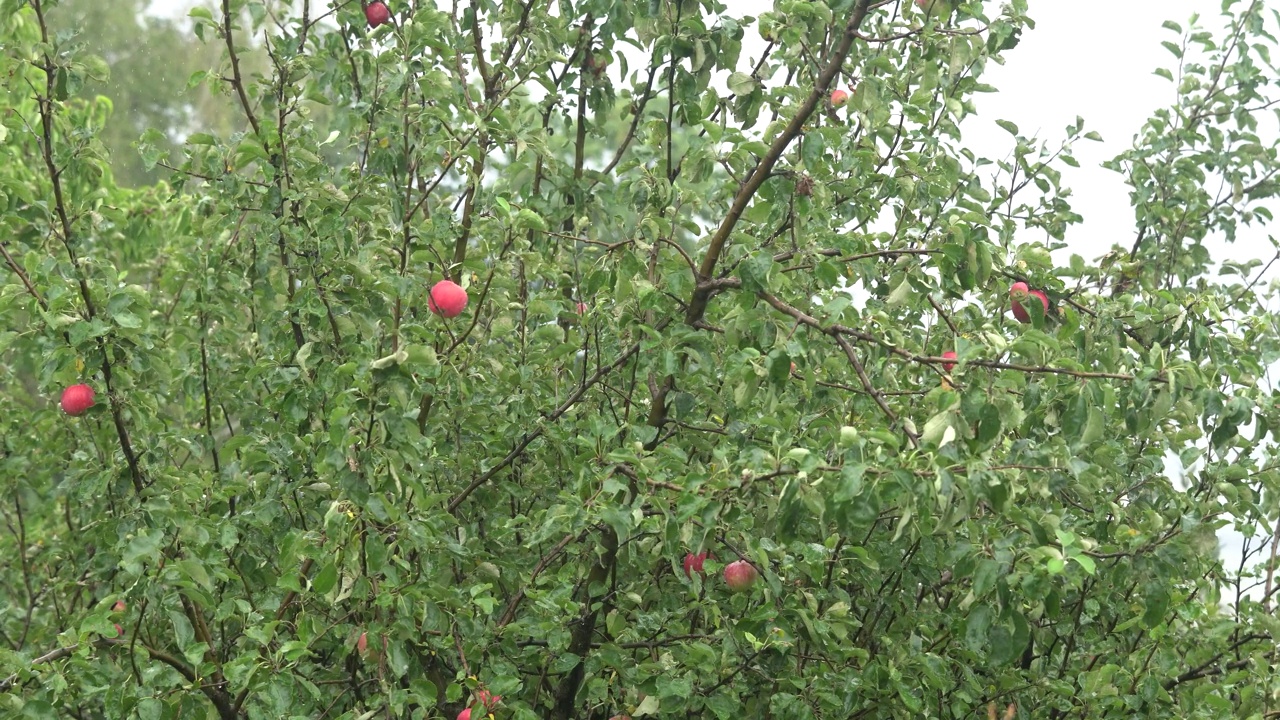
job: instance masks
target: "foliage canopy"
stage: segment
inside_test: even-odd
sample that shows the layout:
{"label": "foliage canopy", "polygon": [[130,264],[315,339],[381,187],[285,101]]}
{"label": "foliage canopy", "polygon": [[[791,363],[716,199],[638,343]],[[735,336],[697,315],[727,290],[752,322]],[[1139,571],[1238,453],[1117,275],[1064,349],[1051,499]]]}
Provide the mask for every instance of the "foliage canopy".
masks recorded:
{"label": "foliage canopy", "polygon": [[[992,62],[1016,62],[1028,4],[967,1],[926,13],[908,0],[781,1],[755,19],[715,0],[389,3],[394,21],[370,32],[359,2],[229,0],[191,12],[195,40],[220,58],[190,78],[237,112],[235,123],[174,142],[166,127],[148,130],[137,144],[144,169],[177,168],[166,183],[118,187],[101,138],[113,125],[110,101],[84,90],[114,69],[53,28],[62,9],[55,0],[0,0],[0,220],[3,224],[0,428],[0,706],[6,716],[105,718],[447,718],[488,698],[495,718],[721,717],[790,718],[1257,718],[1276,715],[1273,555],[1237,569],[1218,559],[1216,531],[1235,523],[1249,536],[1245,557],[1256,561],[1277,522],[1276,396],[1258,383],[1278,356],[1275,295],[1259,264],[1211,257],[1205,242],[1260,234],[1280,186],[1276,145],[1261,128],[1275,119],[1274,21],[1260,1],[1224,1],[1219,31],[1167,22],[1176,96],[1108,166],[1129,182],[1135,222],[1098,261],[1071,254],[1062,237],[1079,218],[1059,178],[1076,142],[1094,139],[1078,121],[1055,148],[1005,122],[1013,151],[993,161],[964,146],[959,130]],[[427,288],[446,277],[468,289],[467,310],[448,320],[428,311]],[[1008,289],[1017,280],[1048,292],[1050,312],[1032,302],[1027,325],[1011,319]],[[77,419],[56,409],[62,388],[82,381],[98,389],[98,405]],[[741,559],[761,573],[749,592],[728,593],[719,573]],[[854,89],[843,108],[826,103],[836,87]],[[685,555],[707,551],[700,574]]]}

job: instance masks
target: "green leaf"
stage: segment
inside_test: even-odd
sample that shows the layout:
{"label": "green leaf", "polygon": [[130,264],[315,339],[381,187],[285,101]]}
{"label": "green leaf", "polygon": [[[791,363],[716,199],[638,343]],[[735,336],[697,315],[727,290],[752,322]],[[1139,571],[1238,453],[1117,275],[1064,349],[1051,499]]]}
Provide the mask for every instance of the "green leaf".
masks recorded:
{"label": "green leaf", "polygon": [[312,581],[312,589],[317,593],[322,595],[326,594],[333,588],[336,583],[337,577],[337,567],[332,563],[326,563]]}
{"label": "green leaf", "polygon": [[197,560],[191,559],[182,559],[177,565],[183,575],[193,581],[202,588],[207,591],[213,592],[213,584],[211,579],[203,564]]}
{"label": "green leaf", "polygon": [[748,74],[740,72],[731,73],[727,81],[727,86],[732,93],[739,96],[745,96],[750,94],[755,88],[757,84],[755,80]]}
{"label": "green leaf", "polygon": [[1171,601],[1170,595],[1163,586],[1148,587],[1145,597],[1145,608],[1142,618],[1143,625],[1149,629],[1154,629],[1164,621]]}
{"label": "green leaf", "polygon": [[740,264],[738,274],[742,281],[744,290],[751,292],[758,292],[769,288],[769,277],[773,264],[772,252],[762,251],[754,254]]}

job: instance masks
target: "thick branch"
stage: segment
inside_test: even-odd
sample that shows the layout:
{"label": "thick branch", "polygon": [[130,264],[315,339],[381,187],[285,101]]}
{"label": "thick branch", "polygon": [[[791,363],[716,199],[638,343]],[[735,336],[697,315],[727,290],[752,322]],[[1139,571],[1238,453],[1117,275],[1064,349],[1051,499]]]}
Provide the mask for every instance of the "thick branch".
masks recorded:
{"label": "thick branch", "polygon": [[596,623],[603,607],[596,607],[603,597],[591,594],[591,588],[605,583],[614,567],[618,546],[618,536],[611,526],[605,525],[601,532],[602,556],[593,566],[584,586],[583,614],[575,623],[571,631],[571,637],[567,652],[579,658],[578,662],[561,681],[555,693],[555,703],[550,716],[554,720],[567,720],[576,716],[575,709],[576,694],[585,675],[586,656],[589,650]]}
{"label": "thick branch", "polygon": [[256,135],[261,136],[260,126],[245,91],[237,53],[235,49],[230,6],[230,0],[222,0],[223,28],[223,34],[227,48],[232,71],[231,82],[246,116]]}
{"label": "thick branch", "polygon": [[[793,140],[799,136],[805,123],[827,95],[828,88],[841,70],[856,37],[858,29],[868,12],[870,0],[857,0],[851,12],[839,45],[832,53],[814,87],[782,133],[774,140],[773,144],[736,195],[729,211],[711,239],[707,252],[699,269],[701,280],[711,278],[731,233],[757,191],[771,174],[773,169]],[[696,326],[702,321],[711,293],[703,290],[700,286],[693,294],[686,313],[686,322]]]}
{"label": "thick branch", "polygon": [[[1271,640],[1270,636],[1265,634],[1251,633],[1216,655],[1204,663],[1183,673],[1175,678],[1167,680],[1164,684],[1164,690],[1171,690],[1182,683],[1210,676],[1215,676],[1229,670],[1240,669],[1253,661],[1252,657],[1232,662],[1221,666],[1216,665],[1222,657],[1231,653],[1249,643],[1261,640]],[[1276,653],[1274,651],[1266,655],[1273,657]]]}

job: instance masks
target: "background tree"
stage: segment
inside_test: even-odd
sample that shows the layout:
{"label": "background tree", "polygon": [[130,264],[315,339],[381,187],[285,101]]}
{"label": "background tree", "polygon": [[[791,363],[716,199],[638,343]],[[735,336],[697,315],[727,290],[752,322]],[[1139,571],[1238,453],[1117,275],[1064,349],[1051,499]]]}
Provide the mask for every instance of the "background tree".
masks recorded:
{"label": "background tree", "polygon": [[121,185],[133,187],[154,183],[169,174],[161,167],[147,168],[135,148],[140,136],[149,129],[160,130],[163,146],[171,152],[181,147],[182,140],[193,131],[230,133],[239,121],[234,106],[228,105],[220,94],[201,84],[188,89],[188,81],[194,74],[215,66],[221,57],[216,46],[197,43],[172,20],[147,14],[146,0],[123,0],[107,3],[84,0],[64,0],[50,17],[50,31],[63,39],[63,47],[103,58],[110,70],[99,79],[87,78],[79,94],[87,98],[101,93],[111,100],[112,112],[98,138],[110,154],[112,173]]}
{"label": "background tree", "polygon": [[[1270,222],[1277,148],[1257,130],[1273,103],[1272,34],[1262,1],[1227,3],[1220,31],[1168,24],[1178,95],[1111,165],[1131,183],[1135,232],[1098,263],[1057,251],[1075,215],[1057,173],[1087,132],[1078,123],[1054,149],[1008,125],[1014,151],[995,162],[964,147],[958,129],[991,61],[1015,61],[1027,4],[965,2],[927,16],[912,2],[787,3],[749,19],[714,1],[521,3],[391,7],[394,22],[369,31],[359,2],[301,2],[290,8],[230,0],[192,14],[195,34],[223,55],[201,83],[238,109],[238,127],[193,133],[178,151],[158,129],[138,142],[144,167],[178,167],[173,186],[118,188],[101,139],[110,109],[78,92],[106,76],[106,61],[79,53],[50,29],[63,8],[48,0],[2,0],[4,289],[0,553],[0,702],[11,715],[109,718],[454,717],[465,708],[502,718],[715,717],[798,718],[1265,718],[1275,714],[1273,560],[1227,569],[1217,557],[1215,531],[1230,522],[1268,535],[1277,525],[1272,437],[1280,405],[1258,382],[1277,355],[1273,290],[1257,265],[1211,259],[1204,241]],[[446,277],[467,288],[467,308],[452,319],[431,312],[427,290]],[[62,388],[83,381],[97,389],[96,406],[74,418],[55,408]],[[1011,285],[1047,293],[1012,320]],[[720,576],[729,565],[757,581],[734,594]],[[1165,476],[1169,452],[1187,469],[1188,488]],[[761,57],[741,56],[746,32],[767,39]],[[261,38],[262,72],[249,68],[250,38]],[[842,109],[826,102],[835,87],[855,89]]]}

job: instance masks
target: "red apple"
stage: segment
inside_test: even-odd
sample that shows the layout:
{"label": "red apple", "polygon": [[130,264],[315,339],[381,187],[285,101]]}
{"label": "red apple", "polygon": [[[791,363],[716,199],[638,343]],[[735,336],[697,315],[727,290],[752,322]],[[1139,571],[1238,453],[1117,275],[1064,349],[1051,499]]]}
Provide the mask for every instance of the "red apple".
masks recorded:
{"label": "red apple", "polygon": [[[955,351],[950,351],[945,351],[942,355],[943,358],[952,359],[958,358]],[[949,372],[955,367],[955,363],[943,363],[944,371]]]}
{"label": "red apple", "polygon": [[752,564],[744,560],[738,560],[726,566],[724,570],[724,581],[732,592],[741,592],[750,588],[758,576],[758,572]]}
{"label": "red apple", "polygon": [[471,720],[471,708],[466,708],[457,715],[457,720]]}
{"label": "red apple", "polygon": [[468,301],[467,293],[462,287],[450,280],[442,280],[433,286],[429,294],[428,304],[430,311],[448,318],[457,317],[465,308]]}
{"label": "red apple", "polygon": [[501,702],[502,696],[493,695],[486,689],[480,688],[476,694],[477,700],[483,705],[486,711],[492,711]]}
{"label": "red apple", "polygon": [[61,407],[68,415],[77,416],[82,414],[94,405],[95,392],[88,384],[80,384],[67,387],[63,392],[61,399]]}
{"label": "red apple", "polygon": [[696,554],[692,553],[688,553],[683,564],[686,576],[691,578],[691,574],[695,571],[700,573],[704,573],[703,566],[708,554],[706,551]]}
{"label": "red apple", "polygon": [[586,59],[586,63],[587,69],[591,71],[596,78],[600,77],[611,60],[607,54],[598,55],[589,55]]}
{"label": "red apple", "polygon": [[123,600],[119,600],[113,605],[112,611],[117,613],[125,611],[127,607],[125,602]]}
{"label": "red apple", "polygon": [[832,106],[838,108],[846,104],[849,98],[849,93],[842,89],[836,89],[831,93],[830,100]]}
{"label": "red apple", "polygon": [[1027,283],[1019,281],[1011,286],[1010,293],[1012,304],[1012,310],[1015,317],[1021,323],[1031,323],[1031,316],[1026,307],[1023,303],[1033,296],[1039,298],[1042,304],[1044,311],[1047,315],[1049,308],[1049,301],[1047,296],[1042,290],[1031,290]]}
{"label": "red apple", "polygon": [[579,315],[585,315],[589,307],[583,302],[577,302],[576,305],[576,310]]}
{"label": "red apple", "polygon": [[631,717],[628,715],[617,715],[612,717],[608,720],[631,720]]}
{"label": "red apple", "polygon": [[385,4],[379,0],[375,0],[367,5],[365,9],[365,15],[368,23],[371,28],[375,28],[387,22],[390,18],[390,14],[389,10]]}
{"label": "red apple", "polygon": [[116,623],[114,626],[116,630],[117,634],[116,638],[123,638],[124,634],[123,628],[120,624]]}
{"label": "red apple", "polygon": [[367,650],[367,633],[362,632],[357,641],[356,646],[357,651],[360,655],[364,655]]}

